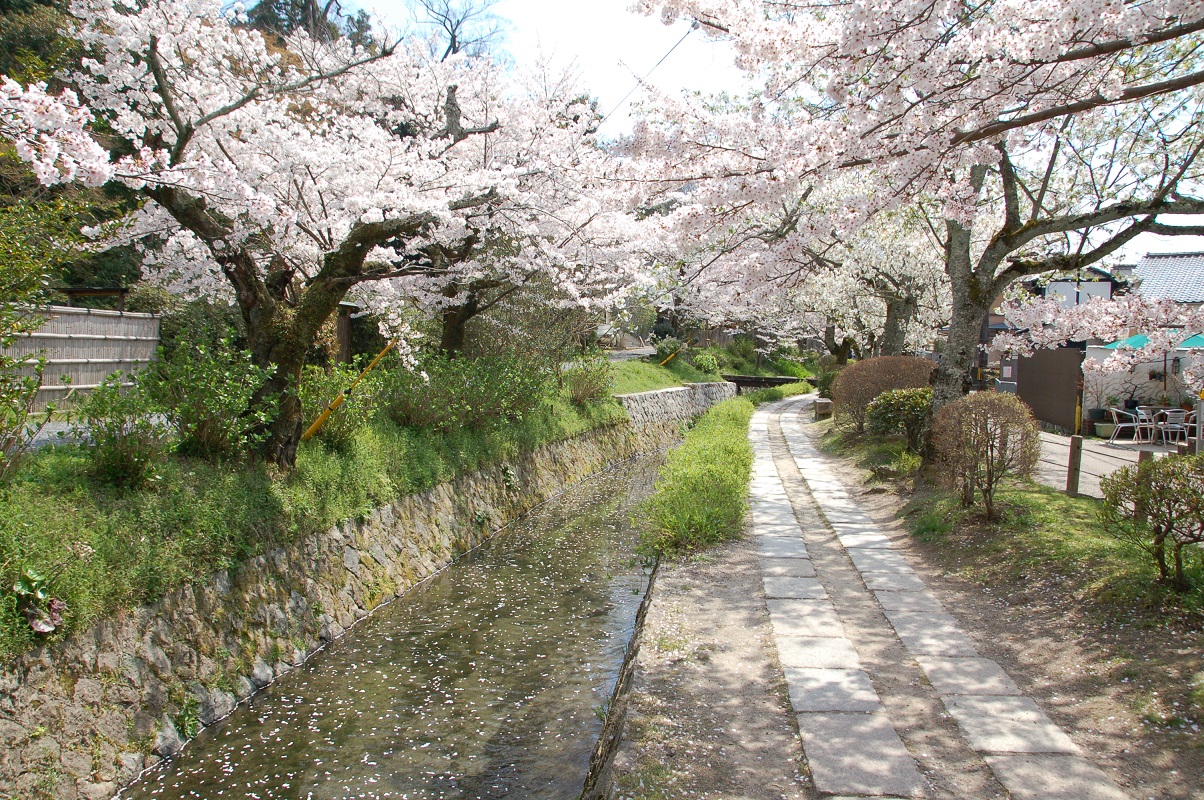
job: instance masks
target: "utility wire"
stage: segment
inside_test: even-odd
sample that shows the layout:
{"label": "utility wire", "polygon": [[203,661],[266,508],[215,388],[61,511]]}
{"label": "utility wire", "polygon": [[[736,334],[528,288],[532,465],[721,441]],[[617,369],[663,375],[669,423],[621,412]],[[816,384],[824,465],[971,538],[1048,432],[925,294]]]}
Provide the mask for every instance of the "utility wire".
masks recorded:
{"label": "utility wire", "polygon": [[686,32],[656,63],[642,78],[638,80],[622,99],[618,103],[615,107],[602,118],[602,122],[604,122],[624,105],[624,104],[639,87],[645,83],[650,76],[677,48],[699,25],[696,21]]}

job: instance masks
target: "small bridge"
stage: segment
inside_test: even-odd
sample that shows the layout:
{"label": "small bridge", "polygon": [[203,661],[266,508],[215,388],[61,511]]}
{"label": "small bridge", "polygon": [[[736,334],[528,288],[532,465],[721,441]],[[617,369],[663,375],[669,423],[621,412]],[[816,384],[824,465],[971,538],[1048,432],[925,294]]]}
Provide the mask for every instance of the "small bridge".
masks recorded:
{"label": "small bridge", "polygon": [[737,394],[742,394],[745,389],[760,389],[796,383],[802,379],[786,376],[764,377],[760,376],[726,375],[720,376],[726,381],[737,384]]}

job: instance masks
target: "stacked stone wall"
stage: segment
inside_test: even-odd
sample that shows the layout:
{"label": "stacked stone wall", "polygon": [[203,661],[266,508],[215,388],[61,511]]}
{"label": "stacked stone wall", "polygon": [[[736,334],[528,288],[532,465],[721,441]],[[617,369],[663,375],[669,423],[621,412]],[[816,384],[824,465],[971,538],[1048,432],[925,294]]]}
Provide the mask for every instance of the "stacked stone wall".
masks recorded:
{"label": "stacked stone wall", "polygon": [[361,519],[352,520],[214,575],[207,583],[180,587],[154,604],[119,613],[82,632],[24,654],[0,669],[0,797],[102,800],[147,768],[176,752],[190,734],[230,714],[242,700],[296,666],[375,609],[406,592],[534,506],[563,491],[569,485],[617,462],[673,444],[680,436],[681,422],[729,395],[720,383],[621,398],[632,422],[596,430],[394,502]]}
{"label": "stacked stone wall", "polygon": [[669,388],[650,392],[617,396],[635,425],[660,424],[674,420],[683,420],[693,418],[717,403],[736,396],[737,388],[735,384],[727,382],[689,384],[684,387]]}

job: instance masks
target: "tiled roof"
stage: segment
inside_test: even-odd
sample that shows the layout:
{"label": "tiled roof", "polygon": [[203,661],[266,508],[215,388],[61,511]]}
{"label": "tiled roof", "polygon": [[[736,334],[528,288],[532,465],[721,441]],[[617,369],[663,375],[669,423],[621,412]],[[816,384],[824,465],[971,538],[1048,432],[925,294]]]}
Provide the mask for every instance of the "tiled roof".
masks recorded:
{"label": "tiled roof", "polygon": [[1204,252],[1188,253],[1152,253],[1145,256],[1136,264],[1135,273],[1141,281],[1137,291],[1141,296],[1151,299],[1167,299],[1184,303],[1204,303]]}

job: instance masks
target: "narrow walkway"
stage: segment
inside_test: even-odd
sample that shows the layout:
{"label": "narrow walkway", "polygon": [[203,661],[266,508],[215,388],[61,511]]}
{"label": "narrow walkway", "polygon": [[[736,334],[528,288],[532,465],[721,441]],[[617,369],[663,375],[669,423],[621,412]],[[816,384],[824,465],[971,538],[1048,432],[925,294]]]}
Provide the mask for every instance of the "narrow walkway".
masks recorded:
{"label": "narrow walkway", "polygon": [[979,656],[972,640],[927,588],[892,541],[850,497],[800,426],[799,411],[810,407],[811,398],[799,398],[759,409],[749,429],[755,457],[751,490],[751,507],[774,638],[798,722],[806,760],[819,796],[846,798],[1014,798],[1018,800],[1126,800],[1126,795],[1021,691],[996,662]]}

